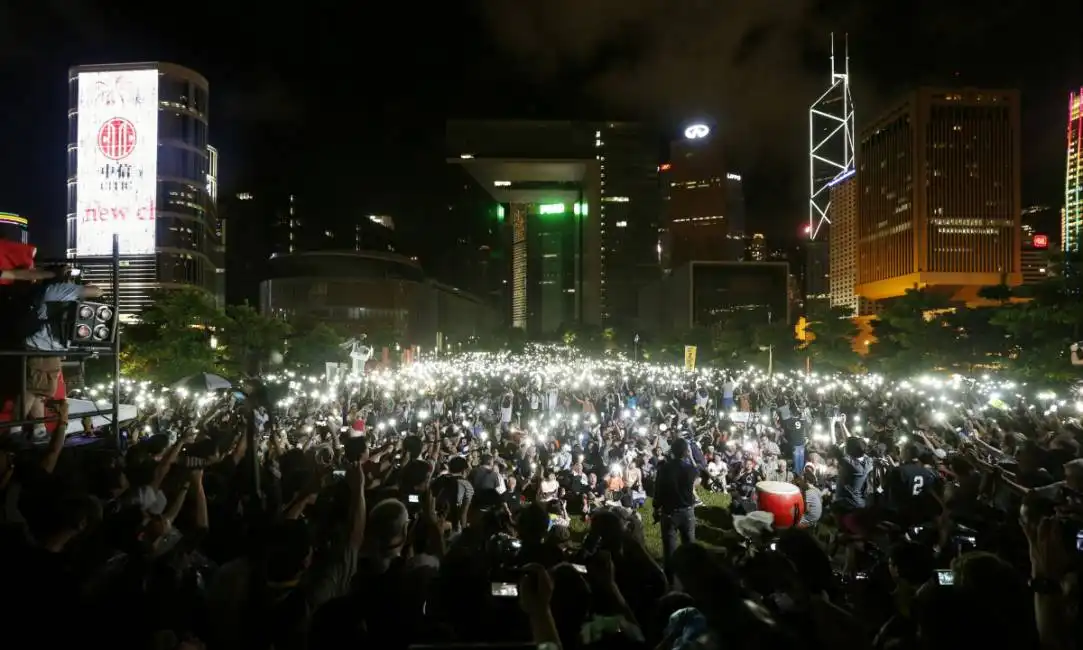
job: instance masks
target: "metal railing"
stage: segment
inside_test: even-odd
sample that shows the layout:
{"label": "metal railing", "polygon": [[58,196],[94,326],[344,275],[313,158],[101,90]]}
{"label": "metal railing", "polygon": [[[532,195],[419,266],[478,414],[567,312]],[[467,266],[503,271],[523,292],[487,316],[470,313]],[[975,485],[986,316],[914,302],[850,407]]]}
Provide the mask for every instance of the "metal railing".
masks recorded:
{"label": "metal railing", "polygon": [[112,342],[109,347],[91,348],[70,348],[62,353],[53,353],[37,350],[0,350],[0,357],[20,357],[20,372],[19,393],[14,402],[15,408],[12,421],[0,422],[0,429],[18,430],[26,426],[58,421],[58,414],[39,418],[14,419],[26,413],[27,363],[28,358],[53,356],[78,358],[83,361],[88,358],[112,355],[113,361],[113,403],[111,408],[75,414],[79,418],[110,415],[117,446],[121,448],[120,411],[120,389],[119,276],[120,260],[118,235],[114,234],[112,242],[111,287],[113,312],[116,324]]}

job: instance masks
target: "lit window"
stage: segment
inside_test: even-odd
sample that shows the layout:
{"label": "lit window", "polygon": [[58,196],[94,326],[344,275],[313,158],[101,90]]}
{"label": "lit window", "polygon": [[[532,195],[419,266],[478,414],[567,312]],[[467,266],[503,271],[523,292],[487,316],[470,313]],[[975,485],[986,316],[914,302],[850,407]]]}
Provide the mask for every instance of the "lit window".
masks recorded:
{"label": "lit window", "polygon": [[618,228],[626,228],[628,224],[627,221],[619,221],[614,224]]}

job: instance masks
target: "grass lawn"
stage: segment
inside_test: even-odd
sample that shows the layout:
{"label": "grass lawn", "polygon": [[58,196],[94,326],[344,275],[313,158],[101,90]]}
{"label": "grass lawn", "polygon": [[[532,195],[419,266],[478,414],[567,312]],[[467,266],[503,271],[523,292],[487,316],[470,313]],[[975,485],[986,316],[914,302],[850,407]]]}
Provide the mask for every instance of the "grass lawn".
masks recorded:
{"label": "grass lawn", "polygon": [[[732,517],[729,512],[731,499],[728,494],[696,489],[703,504],[695,510],[697,520],[696,531],[697,540],[708,547],[718,548],[723,546],[724,539],[732,533]],[[661,558],[662,553],[660,527],[654,520],[652,499],[648,499],[644,506],[640,508],[639,513],[644,525],[644,535],[646,548],[655,558]],[[574,516],[569,524],[573,541],[580,542],[589,530],[584,518]]]}

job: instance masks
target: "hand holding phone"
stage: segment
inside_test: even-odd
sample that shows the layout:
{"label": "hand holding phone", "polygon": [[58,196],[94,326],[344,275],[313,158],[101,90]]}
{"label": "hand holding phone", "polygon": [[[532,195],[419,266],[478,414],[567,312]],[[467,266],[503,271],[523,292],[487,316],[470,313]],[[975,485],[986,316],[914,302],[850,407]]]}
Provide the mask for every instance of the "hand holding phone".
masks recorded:
{"label": "hand holding phone", "polygon": [[518,587],[516,584],[507,582],[493,582],[491,585],[491,592],[492,596],[500,598],[517,598],[519,594]]}

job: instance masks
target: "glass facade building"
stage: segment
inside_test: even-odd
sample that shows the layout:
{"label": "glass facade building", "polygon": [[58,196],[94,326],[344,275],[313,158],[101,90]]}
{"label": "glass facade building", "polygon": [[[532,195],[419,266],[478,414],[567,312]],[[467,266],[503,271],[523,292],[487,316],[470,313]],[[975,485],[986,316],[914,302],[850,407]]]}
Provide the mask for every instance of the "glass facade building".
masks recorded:
{"label": "glass facade building", "polygon": [[77,213],[79,165],[80,75],[88,73],[158,70],[157,100],[158,110],[157,135],[156,196],[154,200],[154,253],[145,255],[122,255],[120,274],[120,304],[122,317],[135,316],[149,305],[152,292],[161,289],[193,287],[215,294],[220,292],[221,240],[223,233],[214,208],[214,196],[217,192],[217,152],[208,146],[209,105],[209,85],[206,79],[192,70],[169,63],[154,62],[74,67],[69,72],[67,215],[67,256],[80,264],[87,279],[109,288],[110,259],[101,257],[79,258],[77,245],[80,217]]}

